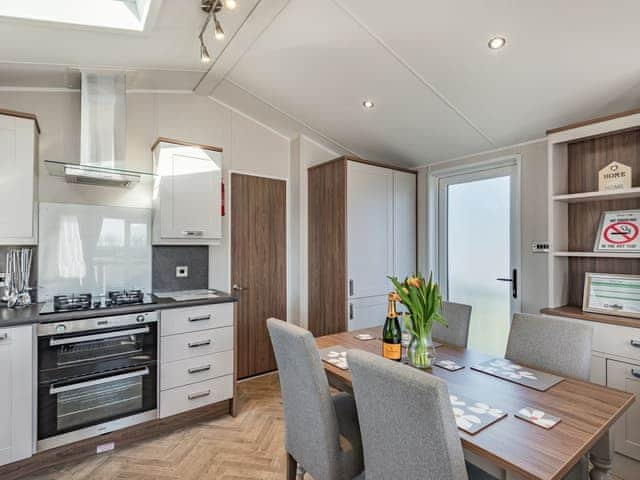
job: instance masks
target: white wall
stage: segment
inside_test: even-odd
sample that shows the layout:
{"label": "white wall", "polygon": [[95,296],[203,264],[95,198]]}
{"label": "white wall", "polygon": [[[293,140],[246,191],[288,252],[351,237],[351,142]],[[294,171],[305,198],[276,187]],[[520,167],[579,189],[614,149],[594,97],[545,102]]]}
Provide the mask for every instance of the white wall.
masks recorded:
{"label": "white wall", "polygon": [[[223,174],[228,186],[228,174],[230,170],[253,174],[289,179],[290,159],[290,139],[265,125],[215,100],[190,93],[127,93],[127,168],[134,170],[152,171],[151,146],[158,136],[223,147]],[[80,92],[66,91],[0,91],[0,107],[25,112],[36,113],[43,131],[40,137],[40,155],[39,200],[43,202],[74,203],[129,207],[151,208],[151,186],[142,185],[129,189],[68,184],[62,178],[49,176],[43,160],[79,162],[80,140]],[[229,291],[230,285],[229,214],[223,221],[223,240],[221,245],[210,248],[210,287]]]}
{"label": "white wall", "polygon": [[[521,286],[522,311],[530,313],[537,313],[548,304],[547,286],[548,282],[547,254],[532,253],[530,244],[534,241],[548,241],[547,214],[547,140],[540,141],[514,146],[444,162],[438,163],[437,168],[454,168],[516,154],[521,155],[521,269]],[[425,272],[435,269],[428,264],[428,251],[430,239],[427,234],[430,219],[428,215],[429,194],[427,184],[428,167],[422,167],[419,172],[418,179],[419,223],[418,221],[419,266]]]}

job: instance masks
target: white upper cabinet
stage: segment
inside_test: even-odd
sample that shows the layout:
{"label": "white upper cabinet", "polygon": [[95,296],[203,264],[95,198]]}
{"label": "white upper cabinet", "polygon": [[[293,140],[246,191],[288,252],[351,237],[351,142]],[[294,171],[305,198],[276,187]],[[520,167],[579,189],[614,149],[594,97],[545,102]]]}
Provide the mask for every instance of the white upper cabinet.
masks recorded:
{"label": "white upper cabinet", "polygon": [[154,148],[154,172],[156,176],[153,195],[154,210],[153,233],[153,244],[214,244],[219,242],[222,237],[222,225],[221,210],[222,152],[212,147],[185,145],[167,140],[158,142]]}
{"label": "white upper cabinet", "polygon": [[347,165],[347,237],[349,284],[349,295],[356,298],[383,295],[391,289],[387,276],[394,273],[393,258],[393,171],[389,169],[361,163],[349,161]]}
{"label": "white upper cabinet", "polygon": [[0,114],[0,170],[2,174],[2,180],[0,190],[0,202],[4,207],[4,211],[0,218],[0,244],[8,245],[31,244],[37,244],[37,139],[38,131],[36,121],[32,119]]}
{"label": "white upper cabinet", "polygon": [[31,325],[25,326],[0,329],[0,363],[2,370],[0,377],[0,466],[9,463],[31,456],[34,442],[33,410],[35,406],[33,400],[33,330]]}
{"label": "white upper cabinet", "polygon": [[416,174],[400,171],[393,171],[393,201],[394,261],[394,275],[401,280],[416,273],[416,254],[417,232],[416,225],[417,215],[416,211],[417,203],[417,196]]}

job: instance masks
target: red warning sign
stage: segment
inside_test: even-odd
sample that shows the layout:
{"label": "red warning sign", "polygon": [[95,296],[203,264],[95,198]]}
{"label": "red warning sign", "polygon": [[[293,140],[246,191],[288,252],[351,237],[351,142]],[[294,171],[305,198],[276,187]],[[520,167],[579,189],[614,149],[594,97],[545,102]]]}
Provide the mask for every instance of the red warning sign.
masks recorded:
{"label": "red warning sign", "polygon": [[605,239],[611,243],[621,245],[633,242],[638,237],[640,230],[636,224],[628,222],[617,222],[611,224],[606,227],[603,233]]}

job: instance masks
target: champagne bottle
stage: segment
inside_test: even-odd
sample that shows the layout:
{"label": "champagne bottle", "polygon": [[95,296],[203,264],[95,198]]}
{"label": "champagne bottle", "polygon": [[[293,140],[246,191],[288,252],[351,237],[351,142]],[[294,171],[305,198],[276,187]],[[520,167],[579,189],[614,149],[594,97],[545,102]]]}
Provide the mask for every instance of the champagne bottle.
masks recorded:
{"label": "champagne bottle", "polygon": [[401,343],[402,335],[396,310],[396,294],[391,292],[388,296],[388,309],[386,319],[383,330],[383,345],[382,354],[385,358],[397,361],[400,361],[402,357],[402,348]]}

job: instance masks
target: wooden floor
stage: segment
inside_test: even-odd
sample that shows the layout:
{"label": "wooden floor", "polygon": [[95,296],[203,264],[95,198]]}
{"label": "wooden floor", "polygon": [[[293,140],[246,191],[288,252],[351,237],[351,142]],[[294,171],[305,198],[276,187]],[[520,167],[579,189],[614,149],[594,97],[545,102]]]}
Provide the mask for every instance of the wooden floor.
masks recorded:
{"label": "wooden floor", "polygon": [[[31,479],[36,480],[258,480],[284,480],[285,465],[283,408],[281,400],[277,375],[269,375],[239,384],[239,415],[235,418],[227,417],[193,426],[141,444],[90,458],[82,462],[49,471]],[[614,465],[614,480],[635,480],[640,463],[618,456]]]}

